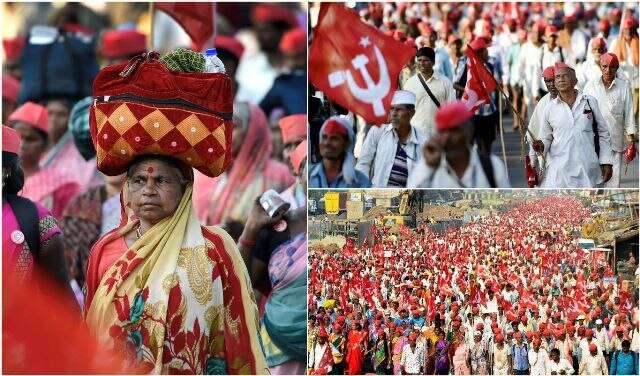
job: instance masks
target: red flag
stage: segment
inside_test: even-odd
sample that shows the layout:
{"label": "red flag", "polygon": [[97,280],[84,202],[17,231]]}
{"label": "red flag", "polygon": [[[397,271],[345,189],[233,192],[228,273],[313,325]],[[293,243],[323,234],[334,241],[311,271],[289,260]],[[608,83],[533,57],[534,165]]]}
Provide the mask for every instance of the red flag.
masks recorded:
{"label": "red flag", "polygon": [[206,42],[214,36],[215,30],[214,16],[215,8],[215,3],[209,2],[155,2],[154,7],[166,13],[179,23],[195,44],[201,48]]}
{"label": "red flag", "polygon": [[633,300],[632,295],[627,292],[622,292],[620,295],[620,308],[621,312],[630,312],[633,308]]}
{"label": "red flag", "polygon": [[342,106],[362,116],[368,123],[380,125],[387,122],[389,109],[399,74],[402,68],[415,54],[415,50],[378,30],[374,27],[363,22],[357,15],[339,3],[321,3],[317,26],[314,29],[314,35],[309,54],[309,78],[313,84],[330,98]]}
{"label": "red flag", "polygon": [[491,102],[490,95],[497,87],[497,83],[494,77],[487,69],[476,54],[471,48],[467,48],[466,53],[468,57],[467,68],[467,80],[464,92],[462,98],[462,102],[464,102],[471,112],[474,112],[483,105]]}

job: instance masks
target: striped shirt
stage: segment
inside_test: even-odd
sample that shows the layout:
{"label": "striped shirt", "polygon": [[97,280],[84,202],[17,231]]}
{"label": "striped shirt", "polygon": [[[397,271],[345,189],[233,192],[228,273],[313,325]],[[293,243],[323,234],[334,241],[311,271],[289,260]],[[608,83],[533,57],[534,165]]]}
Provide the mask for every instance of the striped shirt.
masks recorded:
{"label": "striped shirt", "polygon": [[405,144],[398,144],[393,165],[391,171],[388,182],[388,187],[406,187],[408,176],[407,154],[404,150]]}

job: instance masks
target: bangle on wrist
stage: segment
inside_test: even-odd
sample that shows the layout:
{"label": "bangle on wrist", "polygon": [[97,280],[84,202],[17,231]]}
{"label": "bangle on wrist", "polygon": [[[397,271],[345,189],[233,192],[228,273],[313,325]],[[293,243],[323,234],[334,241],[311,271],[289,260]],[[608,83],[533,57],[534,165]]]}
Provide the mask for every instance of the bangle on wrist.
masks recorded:
{"label": "bangle on wrist", "polygon": [[238,243],[242,246],[249,248],[252,248],[254,245],[255,247],[256,241],[254,240],[249,240],[241,236],[238,241]]}

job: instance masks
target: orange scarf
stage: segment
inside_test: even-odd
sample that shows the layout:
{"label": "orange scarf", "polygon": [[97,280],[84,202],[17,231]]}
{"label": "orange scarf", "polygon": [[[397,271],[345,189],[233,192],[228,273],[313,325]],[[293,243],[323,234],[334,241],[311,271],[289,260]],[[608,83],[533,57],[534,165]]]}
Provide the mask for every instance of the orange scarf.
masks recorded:
{"label": "orange scarf", "polygon": [[[627,57],[626,53],[627,51],[626,47],[628,40],[623,36],[621,34],[612,52],[619,58],[620,62],[626,61]],[[632,61],[635,66],[639,65],[639,39],[637,35],[631,37],[630,42],[630,46],[632,57]]]}

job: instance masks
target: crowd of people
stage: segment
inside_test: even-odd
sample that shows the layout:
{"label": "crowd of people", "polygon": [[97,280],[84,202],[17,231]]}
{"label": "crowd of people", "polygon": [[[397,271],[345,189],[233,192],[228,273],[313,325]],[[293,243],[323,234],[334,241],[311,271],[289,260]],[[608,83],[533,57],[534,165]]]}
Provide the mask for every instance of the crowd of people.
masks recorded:
{"label": "crowd of people", "polygon": [[[319,245],[309,248],[309,341],[309,374],[464,374],[527,374],[538,375],[561,374],[637,374],[640,343],[637,280],[630,285],[604,282],[614,275],[610,266],[596,263],[577,245],[580,230],[591,217],[589,208],[577,197],[548,195],[518,205],[511,210],[435,234],[426,223],[415,230],[401,229],[398,235],[391,235],[385,226],[373,227],[364,244],[357,248],[349,238],[341,250]],[[630,262],[638,275],[635,258],[631,257]]]}
{"label": "crowd of people", "polygon": [[[3,164],[3,288],[41,273],[52,276],[54,282],[45,288],[59,288],[75,305],[78,315],[67,319],[85,323],[105,349],[115,349],[123,358],[123,370],[162,373],[305,373],[306,306],[304,302],[306,249],[306,183],[307,127],[306,104],[306,14],[298,4],[215,3],[157,4],[151,14],[148,3],[111,3],[99,4],[3,3],[3,67],[2,86]],[[40,373],[65,372],[63,359],[55,363],[24,353],[12,361],[12,372]],[[290,209],[272,219],[256,199],[274,189]],[[108,87],[112,98],[141,88],[141,97],[130,100],[124,113],[94,92]],[[205,75],[204,48],[215,47],[227,73]],[[6,346],[33,348],[17,327],[6,332]],[[204,31],[207,24],[213,32],[204,44],[194,38],[190,24]],[[167,103],[166,84],[180,87],[177,102]],[[132,81],[148,76],[133,89],[122,82],[122,76]],[[3,305],[3,312],[19,312],[15,307]],[[186,108],[175,103],[193,97]],[[193,86],[195,76],[202,82]]]}
{"label": "crowd of people", "polygon": [[[389,3],[355,5],[361,21],[371,26],[371,41],[375,44],[374,30],[379,31],[414,49],[416,55],[404,64],[385,124],[369,124],[357,114],[312,90],[309,102],[312,171],[319,177],[310,181],[310,187],[327,188],[345,187],[508,188],[515,183],[506,178],[506,161],[492,154],[492,146],[503,127],[499,120],[501,111],[512,115],[514,128],[529,145],[529,156],[521,160],[529,187],[568,188],[619,187],[623,172],[636,153],[638,114],[638,6],[631,3],[609,3],[591,6],[578,3],[459,3],[455,4]],[[489,94],[489,100],[477,106],[469,85],[471,64],[475,61],[486,73],[479,76],[484,87],[496,87]],[[354,134],[328,131],[324,125],[341,117]],[[472,110],[460,116],[461,108],[453,116],[446,106],[461,100]],[[369,180],[345,177],[354,167]],[[316,103],[322,99],[327,103],[323,106]]]}

